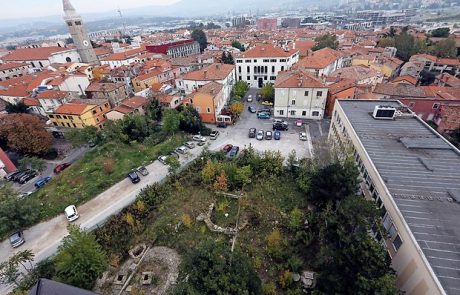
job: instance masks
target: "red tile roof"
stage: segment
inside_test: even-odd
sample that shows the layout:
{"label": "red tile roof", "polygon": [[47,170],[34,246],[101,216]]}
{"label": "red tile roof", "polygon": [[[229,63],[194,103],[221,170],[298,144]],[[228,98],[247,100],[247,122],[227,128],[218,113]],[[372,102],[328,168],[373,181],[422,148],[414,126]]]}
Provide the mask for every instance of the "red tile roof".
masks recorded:
{"label": "red tile roof", "polygon": [[321,80],[314,77],[307,73],[300,70],[293,70],[291,71],[280,72],[278,75],[274,85],[275,88],[326,88],[326,86]]}
{"label": "red tile roof", "polygon": [[341,52],[328,48],[324,48],[314,52],[312,56],[308,56],[299,61],[297,67],[301,68],[314,69],[322,69],[333,63],[337,60],[343,56]]}
{"label": "red tile roof", "polygon": [[10,159],[6,153],[0,147],[0,161],[5,165],[5,169],[7,173],[10,173],[16,171],[17,169],[13,162]]}
{"label": "red tile roof", "polygon": [[139,96],[135,96],[130,98],[129,98],[122,101],[121,104],[125,106],[127,106],[131,108],[136,109],[147,104],[148,103],[148,99],[144,97]]}
{"label": "red tile roof", "polygon": [[34,98],[25,98],[24,97],[23,102],[25,105],[30,107],[35,106],[41,106],[40,101],[39,103],[38,99]]}
{"label": "red tile roof", "polygon": [[51,54],[55,53],[69,50],[68,48],[58,47],[41,47],[39,48],[23,48],[17,49],[12,52],[3,58],[3,60],[8,61],[26,61],[43,60],[47,60]]}
{"label": "red tile roof", "polygon": [[26,85],[18,84],[20,85],[15,85],[3,90],[0,89],[0,96],[19,97],[26,97],[30,94],[29,93],[27,90],[27,86]]}
{"label": "red tile roof", "polygon": [[11,63],[0,64],[0,71],[8,70],[17,68],[27,66],[29,65],[25,63],[9,62]]}
{"label": "red tile roof", "polygon": [[88,106],[92,106],[87,104],[81,103],[77,103],[73,102],[71,103],[64,104],[58,107],[55,112],[57,114],[79,115],[83,114],[83,113]]}
{"label": "red tile roof", "polygon": [[48,90],[40,93],[35,97],[38,99],[60,99],[64,98],[68,96],[69,92],[61,91]]}
{"label": "red tile roof", "polygon": [[223,88],[223,85],[219,83],[215,82],[209,82],[202,87],[198,89],[196,93],[202,93],[209,94],[214,96],[221,92]]}
{"label": "red tile roof", "polygon": [[237,57],[242,58],[280,58],[284,57],[286,58],[291,56],[295,54],[299,50],[290,50],[286,51],[281,48],[280,47],[267,44],[261,44],[263,45],[258,45],[252,48],[245,52],[243,52]]}
{"label": "red tile roof", "polygon": [[223,64],[219,64],[215,63],[205,68],[200,69],[200,70],[188,73],[184,76],[183,80],[206,81],[223,80],[229,76],[236,67],[233,65]]}
{"label": "red tile roof", "polygon": [[104,83],[94,82],[90,84],[85,91],[88,92],[111,92],[124,86],[124,84],[120,83]]}
{"label": "red tile roof", "polygon": [[413,85],[416,85],[417,83],[417,79],[415,77],[408,75],[405,75],[397,77],[392,81],[390,82],[395,83],[396,83],[404,81],[408,82]]}

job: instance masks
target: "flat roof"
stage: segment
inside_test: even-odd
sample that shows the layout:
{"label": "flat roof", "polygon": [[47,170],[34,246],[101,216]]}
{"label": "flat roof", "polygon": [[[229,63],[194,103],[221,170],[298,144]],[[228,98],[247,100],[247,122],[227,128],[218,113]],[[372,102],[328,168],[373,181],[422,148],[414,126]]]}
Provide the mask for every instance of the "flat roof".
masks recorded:
{"label": "flat roof", "polygon": [[424,254],[447,294],[460,294],[460,200],[455,201],[460,195],[460,151],[447,143],[443,139],[417,117],[398,117],[394,120],[376,120],[371,116],[375,106],[380,105],[399,107],[403,106],[398,101],[354,100],[338,100],[339,103],[387,187]]}

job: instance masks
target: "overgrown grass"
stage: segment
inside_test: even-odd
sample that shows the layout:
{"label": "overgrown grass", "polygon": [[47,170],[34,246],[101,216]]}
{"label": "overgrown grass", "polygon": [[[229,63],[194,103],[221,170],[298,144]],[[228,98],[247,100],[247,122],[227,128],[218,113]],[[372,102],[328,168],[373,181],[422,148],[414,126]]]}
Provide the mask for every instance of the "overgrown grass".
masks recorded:
{"label": "overgrown grass", "polygon": [[120,142],[110,142],[96,148],[86,154],[85,156],[59,175],[55,177],[44,187],[31,197],[38,198],[41,204],[40,211],[40,220],[45,220],[62,213],[66,206],[71,204],[78,205],[83,203],[95,197],[102,192],[123,179],[130,170],[142,165],[147,165],[156,160],[158,156],[166,154],[173,150],[183,143],[186,139],[185,134],[177,134],[156,145],[146,145],[135,142],[128,145]]}

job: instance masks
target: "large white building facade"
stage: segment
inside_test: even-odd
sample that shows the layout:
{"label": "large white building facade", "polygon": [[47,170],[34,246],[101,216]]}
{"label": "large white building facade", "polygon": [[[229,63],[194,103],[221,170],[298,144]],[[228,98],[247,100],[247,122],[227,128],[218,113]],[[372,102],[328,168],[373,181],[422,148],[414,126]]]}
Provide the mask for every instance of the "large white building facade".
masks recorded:
{"label": "large white building facade", "polygon": [[460,288],[460,232],[459,228],[460,202],[460,151],[419,118],[397,101],[359,100],[339,100],[335,103],[329,135],[333,146],[354,156],[361,175],[362,182],[361,187],[364,197],[373,201],[382,213],[381,224],[384,232],[377,230],[372,232],[373,236],[388,252],[392,260],[392,266],[398,274],[397,286],[408,294],[420,295],[459,294]]}
{"label": "large white building facade", "polygon": [[237,79],[247,82],[252,88],[260,88],[267,83],[274,83],[279,72],[289,70],[299,59],[299,50],[285,50],[276,46],[265,44],[263,45],[259,45],[245,52],[242,52],[239,56],[235,58]]}

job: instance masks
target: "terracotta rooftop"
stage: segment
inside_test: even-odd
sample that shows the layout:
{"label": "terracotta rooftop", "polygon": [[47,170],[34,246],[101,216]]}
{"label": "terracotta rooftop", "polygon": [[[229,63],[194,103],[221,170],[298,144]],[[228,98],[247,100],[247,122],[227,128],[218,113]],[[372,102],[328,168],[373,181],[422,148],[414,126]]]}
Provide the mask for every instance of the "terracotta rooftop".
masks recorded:
{"label": "terracotta rooftop", "polygon": [[39,93],[36,97],[38,99],[61,99],[67,97],[69,93],[64,91],[59,91],[50,90]]}
{"label": "terracotta rooftop", "polygon": [[118,53],[115,53],[110,55],[103,59],[101,60],[104,61],[118,61],[125,60],[136,57],[142,53],[146,52],[146,50],[145,46],[141,46],[140,48],[133,49]]}
{"label": "terracotta rooftop", "polygon": [[90,108],[94,106],[92,105],[91,105],[80,103],[71,102],[71,103],[64,104],[58,107],[55,112],[57,114],[79,115],[83,114],[87,108]]}
{"label": "terracotta rooftop", "polygon": [[352,67],[347,67],[338,69],[332,73],[331,73],[330,77],[338,77],[347,79],[351,79],[356,81],[360,81],[366,79],[372,78],[378,76],[383,76],[383,74],[378,71],[374,69],[363,66],[350,66]]}
{"label": "terracotta rooftop", "polygon": [[132,108],[124,105],[120,105],[115,108],[112,110],[123,114],[128,114],[133,112],[135,110]]}
{"label": "terracotta rooftop", "polygon": [[148,99],[144,97],[139,96],[135,96],[130,98],[129,98],[122,101],[121,104],[122,105],[127,106],[131,108],[136,109],[147,104],[148,103]]}
{"label": "terracotta rooftop", "polygon": [[304,72],[300,70],[293,70],[289,71],[281,72],[278,75],[274,85],[275,88],[327,88],[325,84],[321,80],[314,77],[309,74]]}
{"label": "terracotta rooftop", "polygon": [[323,48],[313,53],[313,55],[306,57],[299,61],[298,66],[299,68],[318,69],[322,69],[333,63],[337,60],[342,57],[342,53],[338,51],[328,48]]}
{"label": "terracotta rooftop", "polygon": [[206,81],[223,80],[229,76],[235,68],[235,65],[221,64],[216,63],[204,68],[197,71],[187,73],[184,77],[183,80]]}
{"label": "terracotta rooftop", "polygon": [[416,85],[418,81],[417,82],[417,78],[414,77],[409,75],[404,75],[402,76],[397,77],[392,81],[390,82],[395,83],[396,83],[404,81],[408,82],[413,85]]}
{"label": "terracotta rooftop", "polygon": [[38,99],[34,98],[27,98],[27,97],[23,99],[23,103],[27,106],[31,107],[34,106],[41,106],[40,101],[39,103]]}
{"label": "terracotta rooftop", "polygon": [[395,97],[417,97],[422,98],[427,96],[425,90],[421,87],[417,87],[413,85],[409,84],[395,84],[387,83],[389,84],[382,83],[378,83],[373,92],[374,94],[378,94],[390,96]]}
{"label": "terracotta rooftop", "polygon": [[27,85],[18,84],[20,85],[15,85],[10,87],[6,89],[0,89],[0,96],[19,97],[26,97],[30,94],[29,93],[27,90]]}
{"label": "terracotta rooftop", "polygon": [[13,51],[2,59],[5,61],[26,61],[43,60],[47,60],[51,54],[55,53],[69,50],[68,48],[58,47],[42,47],[38,48],[23,48],[17,49]]}
{"label": "terracotta rooftop", "polygon": [[5,166],[5,168],[6,172],[10,173],[16,171],[17,169],[16,167],[5,152],[0,147],[0,160]]}
{"label": "terracotta rooftop", "polygon": [[329,85],[329,93],[332,95],[336,94],[342,91],[349,89],[353,87],[356,87],[356,81],[351,79],[343,79],[333,84]]}
{"label": "terracotta rooftop", "polygon": [[27,66],[29,65],[25,63],[9,62],[11,63],[0,64],[0,71],[8,70],[17,68]]}
{"label": "terracotta rooftop", "polygon": [[299,50],[290,50],[286,51],[280,47],[271,45],[272,44],[262,44],[254,47],[245,52],[243,52],[236,58],[286,58],[290,57],[295,54]]}
{"label": "terracotta rooftop", "polygon": [[196,93],[202,93],[209,94],[215,96],[220,92],[222,91],[223,87],[223,85],[219,83],[215,82],[209,82],[202,87],[198,89]]}
{"label": "terracotta rooftop", "polygon": [[124,87],[124,84],[120,83],[104,83],[94,82],[90,84],[85,91],[88,92],[111,92],[122,87]]}

